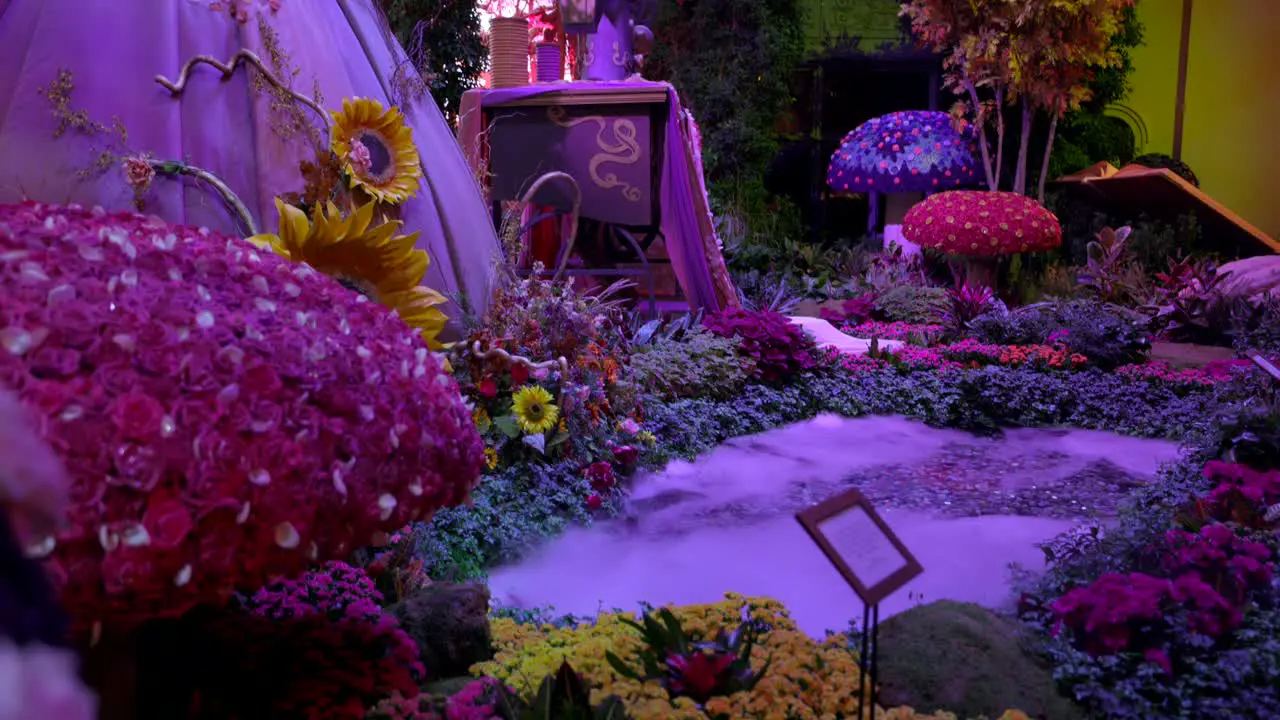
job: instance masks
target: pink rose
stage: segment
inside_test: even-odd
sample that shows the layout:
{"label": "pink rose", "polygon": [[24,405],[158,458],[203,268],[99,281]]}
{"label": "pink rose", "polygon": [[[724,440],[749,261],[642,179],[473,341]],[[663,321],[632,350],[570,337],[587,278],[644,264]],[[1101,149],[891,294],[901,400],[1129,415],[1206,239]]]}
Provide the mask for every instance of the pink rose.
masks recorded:
{"label": "pink rose", "polygon": [[116,398],[109,411],[112,421],[123,438],[141,442],[151,441],[159,435],[164,414],[164,408],[153,398],[145,394],[129,392]]}
{"label": "pink rose", "polygon": [[130,157],[125,160],[124,167],[126,180],[136,193],[145,193],[150,187],[156,173],[150,161],[142,157]]}
{"label": "pink rose", "polygon": [[143,548],[132,548],[125,546],[119,546],[115,550],[106,553],[101,562],[101,581],[106,595],[118,596],[132,594],[148,594],[153,591],[152,584],[156,582],[154,578],[152,553]]}
{"label": "pink rose", "polygon": [[599,509],[602,507],[603,501],[600,495],[596,493],[592,493],[586,497],[586,505],[588,509],[594,511]]}
{"label": "pink rose", "polygon": [[163,499],[158,495],[148,503],[142,522],[150,535],[152,545],[162,549],[172,549],[183,543],[194,527],[193,519],[183,503],[173,499]]}
{"label": "pink rose", "polygon": [[617,461],[626,469],[632,468],[637,464],[639,455],[638,451],[634,446],[628,445],[613,447],[612,451]]}
{"label": "pink rose", "polygon": [[126,395],[136,390],[139,385],[139,377],[130,364],[120,363],[115,363],[107,365],[101,365],[95,370],[93,378],[97,385],[112,395]]}
{"label": "pink rose", "polygon": [[113,467],[115,472],[106,476],[105,481],[108,485],[126,487],[148,493],[157,486],[164,475],[165,467],[163,460],[154,446],[128,442],[117,445],[113,452]]}
{"label": "pink rose", "polygon": [[31,359],[30,368],[34,375],[48,377],[68,377],[75,374],[80,370],[81,356],[79,352],[71,348],[46,345],[36,350]]}
{"label": "pink rose", "polygon": [[247,370],[241,380],[240,385],[243,391],[250,395],[268,397],[273,397],[282,389],[283,385],[280,377],[270,366],[263,364]]}

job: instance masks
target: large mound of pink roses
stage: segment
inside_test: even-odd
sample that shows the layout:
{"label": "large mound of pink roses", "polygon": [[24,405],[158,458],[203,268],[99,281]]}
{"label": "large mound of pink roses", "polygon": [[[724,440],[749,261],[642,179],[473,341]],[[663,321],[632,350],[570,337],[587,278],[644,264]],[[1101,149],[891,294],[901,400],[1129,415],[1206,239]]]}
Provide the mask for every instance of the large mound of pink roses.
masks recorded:
{"label": "large mound of pink roses", "polygon": [[219,602],[235,589],[255,589],[277,574],[295,574],[318,561],[342,557],[380,532],[390,531],[466,498],[483,462],[481,442],[449,376],[399,317],[308,268],[256,250],[244,241],[139,215],[28,204],[0,207],[0,384],[13,387],[67,467],[73,482],[67,528],[56,537],[34,538],[33,552],[45,556],[79,629],[99,620],[114,623],[179,613],[202,601]]}

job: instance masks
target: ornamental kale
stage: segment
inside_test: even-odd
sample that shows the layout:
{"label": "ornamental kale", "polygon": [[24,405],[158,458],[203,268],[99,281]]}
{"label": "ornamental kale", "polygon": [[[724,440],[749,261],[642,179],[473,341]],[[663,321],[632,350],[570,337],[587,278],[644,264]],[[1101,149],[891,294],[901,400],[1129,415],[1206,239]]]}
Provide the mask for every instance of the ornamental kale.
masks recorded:
{"label": "ornamental kale", "polygon": [[776,382],[789,379],[801,372],[813,369],[817,364],[817,349],[815,343],[801,328],[779,313],[732,308],[704,318],[703,323],[707,330],[722,337],[738,337],[741,341],[741,352],[754,362],[753,376],[766,382]]}

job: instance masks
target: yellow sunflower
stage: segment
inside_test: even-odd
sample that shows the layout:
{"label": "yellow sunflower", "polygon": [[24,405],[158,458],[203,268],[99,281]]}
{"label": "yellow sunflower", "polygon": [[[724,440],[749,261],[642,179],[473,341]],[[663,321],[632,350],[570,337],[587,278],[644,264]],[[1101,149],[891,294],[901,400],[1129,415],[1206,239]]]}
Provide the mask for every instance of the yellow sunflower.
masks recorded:
{"label": "yellow sunflower", "polygon": [[544,388],[534,385],[521,387],[513,396],[513,411],[518,425],[527,434],[537,434],[544,433],[556,426],[559,415],[558,407],[552,403],[552,395]]}
{"label": "yellow sunflower", "polygon": [[378,202],[398,204],[417,192],[422,174],[419,152],[412,138],[412,129],[405,124],[403,115],[397,107],[385,108],[376,100],[362,98],[344,99],[341,112],[332,112],[333,122],[329,146],[350,177],[351,188],[360,187]]}
{"label": "yellow sunflower", "polygon": [[388,221],[371,228],[376,203],[366,203],[345,219],[333,203],[317,204],[310,221],[303,211],[276,198],[276,206],[280,216],[279,235],[261,234],[247,239],[256,245],[273,251],[294,262],[304,263],[332,277],[345,286],[397,312],[406,323],[420,332],[430,348],[437,350],[444,348],[437,338],[448,318],[439,307],[447,302],[441,294],[420,284],[429,265],[427,252],[415,247],[419,233],[397,235],[402,224],[398,221]]}

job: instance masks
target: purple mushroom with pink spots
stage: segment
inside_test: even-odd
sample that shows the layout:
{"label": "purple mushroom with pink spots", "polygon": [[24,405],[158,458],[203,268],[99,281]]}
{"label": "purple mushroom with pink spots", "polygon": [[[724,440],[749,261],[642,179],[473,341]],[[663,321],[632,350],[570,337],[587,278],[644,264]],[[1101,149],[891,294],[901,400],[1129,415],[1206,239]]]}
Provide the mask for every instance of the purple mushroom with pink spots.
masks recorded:
{"label": "purple mushroom with pink spots", "polygon": [[885,237],[902,244],[899,227],[906,211],[925,194],[964,187],[977,182],[976,133],[971,125],[958,126],[948,113],[933,111],[900,111],[871,119],[847,134],[832,156],[827,175],[827,186],[838,193],[868,193],[871,207],[867,233],[875,234],[879,211],[879,195],[887,196]]}

